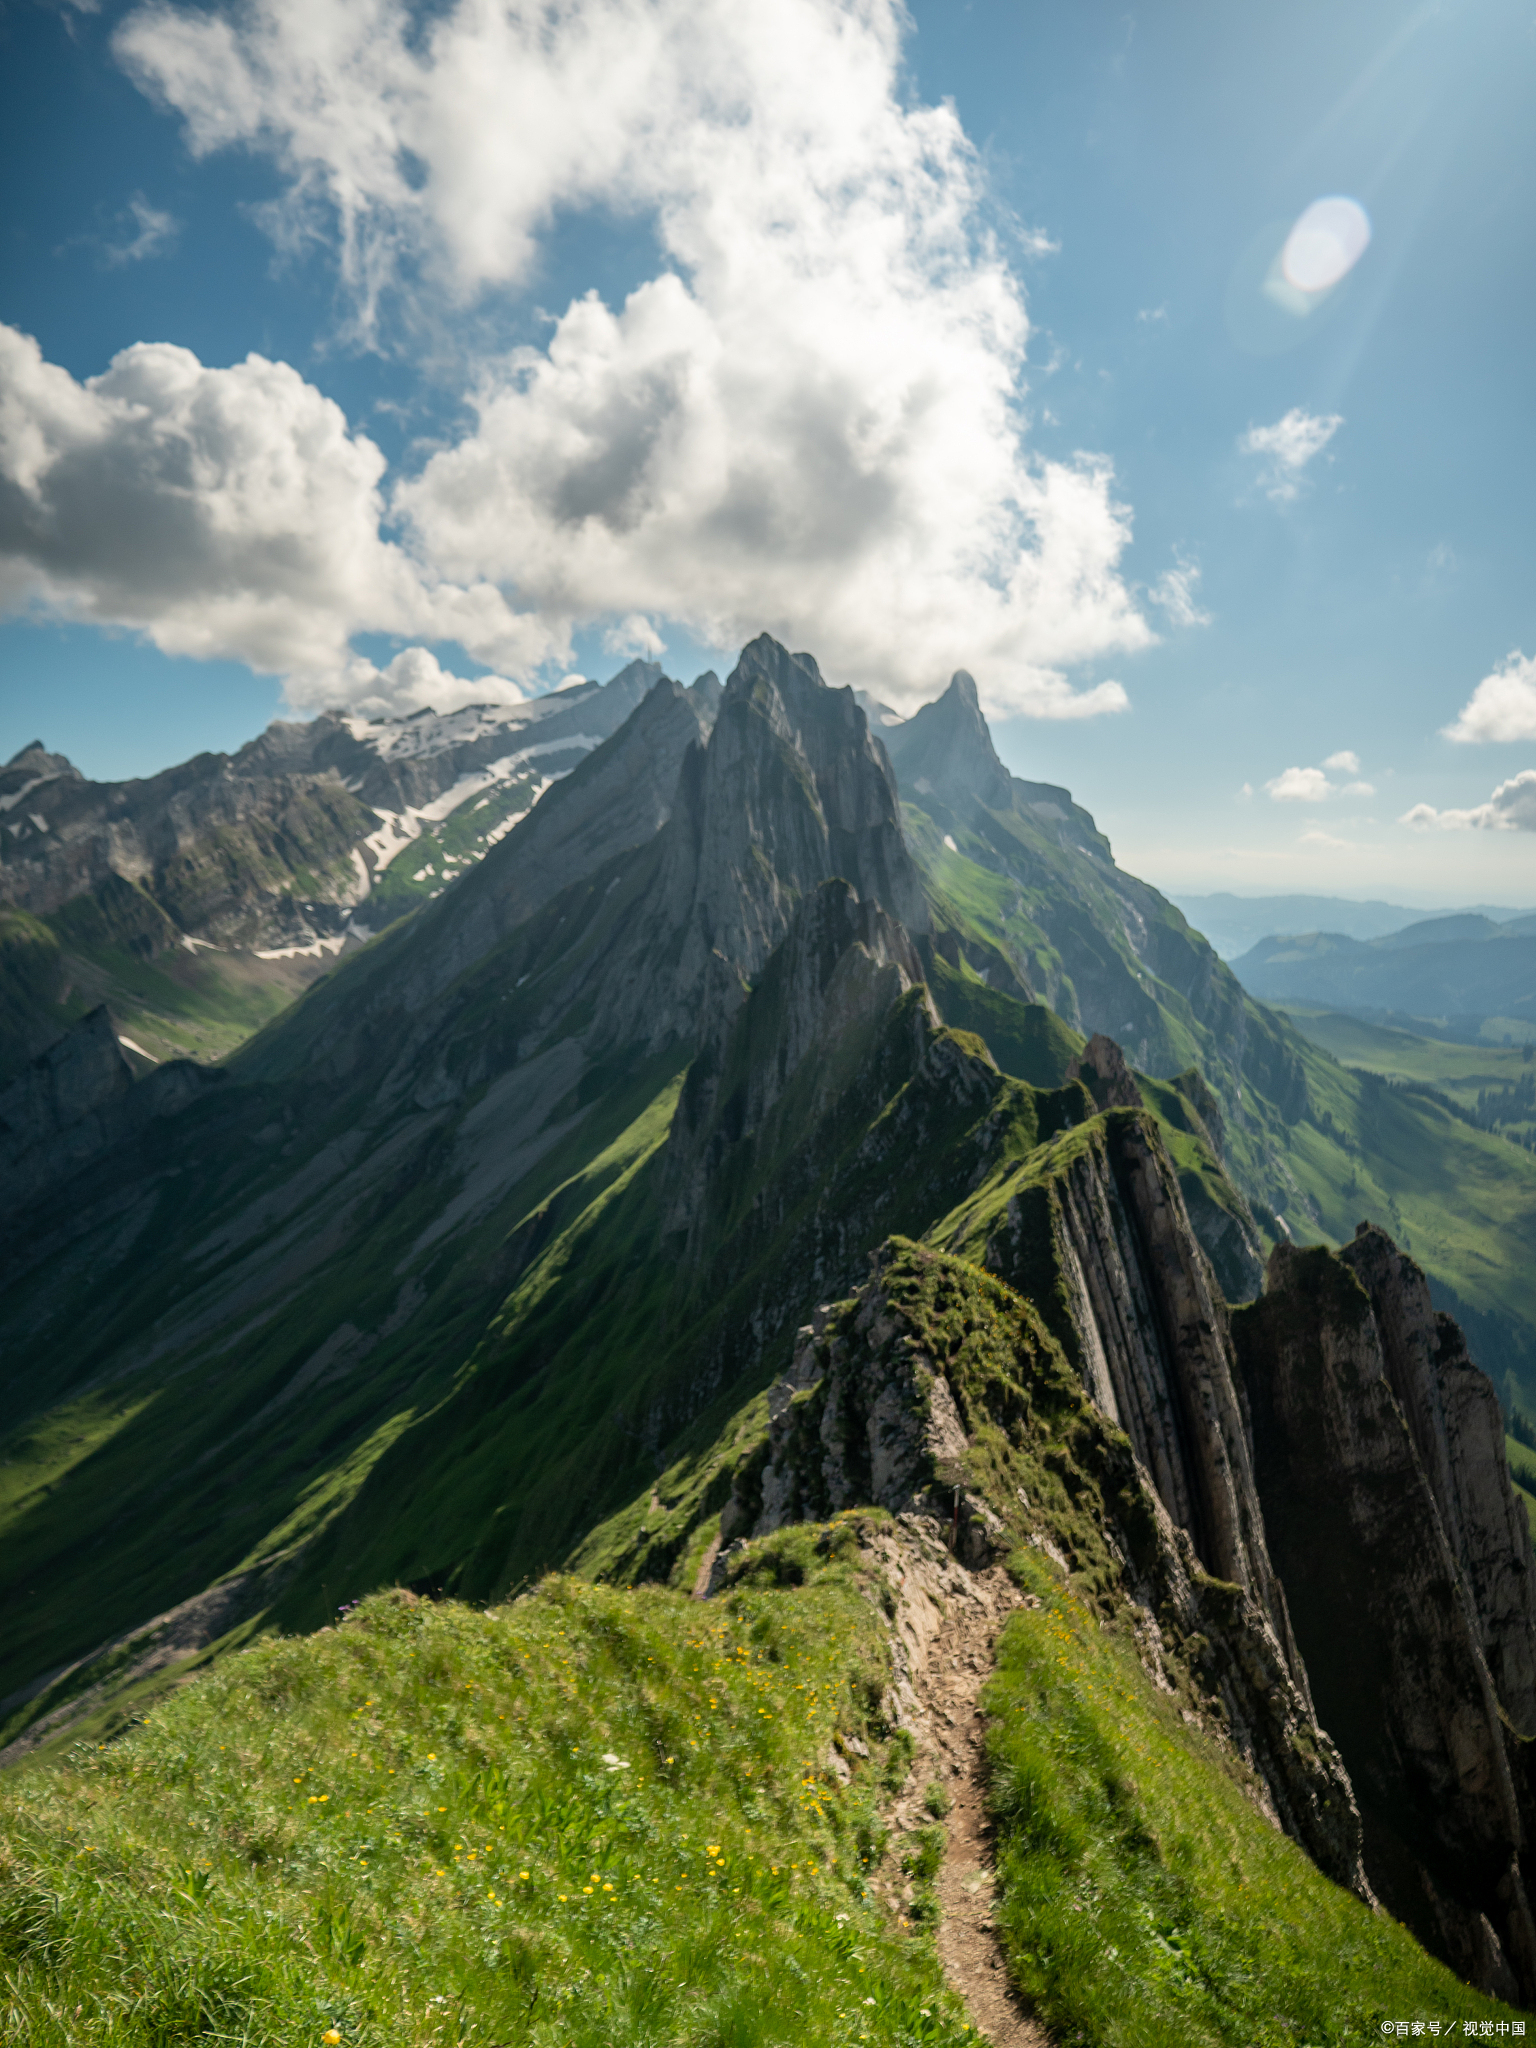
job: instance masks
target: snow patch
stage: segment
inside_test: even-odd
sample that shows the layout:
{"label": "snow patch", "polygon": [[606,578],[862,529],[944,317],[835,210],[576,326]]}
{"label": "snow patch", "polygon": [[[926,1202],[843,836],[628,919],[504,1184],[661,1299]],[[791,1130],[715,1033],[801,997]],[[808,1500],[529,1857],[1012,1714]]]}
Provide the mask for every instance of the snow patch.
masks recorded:
{"label": "snow patch", "polygon": [[345,943],[347,934],[345,930],[341,934],[330,937],[319,937],[309,943],[273,949],[255,949],[255,957],[270,960],[304,957],[318,958],[338,953]]}
{"label": "snow patch", "polygon": [[0,812],[12,809],[36,789],[57,778],[52,776],[37,776],[23,783],[20,788],[5,796],[0,796]]}
{"label": "snow patch", "polygon": [[952,852],[958,853],[958,847],[953,837],[947,833],[943,837],[943,845]]}
{"label": "snow patch", "polygon": [[156,1056],[152,1055],[130,1038],[123,1034],[118,1034],[118,1042],[120,1046],[155,1064],[160,1063]]}
{"label": "snow patch", "polygon": [[[422,807],[408,806],[400,814],[375,806],[375,814],[385,821],[378,831],[365,837],[363,845],[372,855],[376,877],[404,847],[421,836],[426,824],[438,824],[487,789],[516,779],[530,761],[538,757],[568,750],[590,751],[602,742],[596,736],[580,734],[524,747],[460,778],[446,791]],[[487,834],[487,843],[493,843],[526,814],[526,809]],[[534,788],[530,805],[559,777],[546,777]]]}
{"label": "snow patch", "polygon": [[511,738],[550,715],[569,711],[569,691],[564,690],[514,706],[488,704],[467,706],[442,715],[428,708],[401,719],[383,720],[347,715],[340,721],[355,740],[370,747],[383,759],[425,759],[455,746],[478,741],[501,729]]}

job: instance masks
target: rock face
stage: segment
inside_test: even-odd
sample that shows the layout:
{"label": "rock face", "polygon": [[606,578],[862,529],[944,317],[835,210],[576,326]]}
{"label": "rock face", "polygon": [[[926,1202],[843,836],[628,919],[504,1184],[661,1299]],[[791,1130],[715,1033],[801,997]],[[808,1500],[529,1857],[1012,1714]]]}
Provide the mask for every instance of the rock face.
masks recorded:
{"label": "rock face", "polygon": [[[1012,976],[1080,1030],[1112,1036],[1141,1070],[1170,1078],[1187,1061],[1189,1020],[1206,1036],[1200,1062],[1224,1100],[1224,1113],[1242,1120],[1244,1082],[1266,1094],[1292,1122],[1308,1105],[1304,1071],[1288,1029],[1246,1001],[1239,982],[1205,940],[1159,892],[1117,867],[1109,841],[1066,789],[1011,776],[996,754],[970,677],[960,671],[942,697],[905,720],[881,728],[906,801],[927,814],[938,834],[965,835],[959,851],[1015,886],[997,950],[1007,954]],[[1175,1032],[1168,1027],[1173,1014],[1184,1020]]]}
{"label": "rock face", "polygon": [[747,646],[726,685],[710,741],[684,761],[659,884],[659,913],[678,950],[675,959],[642,972],[626,1013],[649,1018],[649,1041],[710,1029],[734,1007],[789,928],[795,903],[828,878],[839,877],[914,933],[927,929],[925,893],[904,841],[894,775],[851,690],[829,690],[808,655],[792,655],[765,634]]}
{"label": "rock face", "polygon": [[[769,1391],[769,1441],[738,1472],[720,1524],[723,1544],[739,1543],[799,1519],[823,1519],[856,1503],[937,1519],[961,1559],[979,1569],[1021,1539],[1017,1515],[996,1483],[998,1466],[1027,1475],[1029,1539],[1069,1549],[1090,1539],[1071,1517],[1051,1517],[1041,1472],[1065,1476],[1073,1506],[1114,1531],[1111,1546],[1143,1655],[1162,1683],[1171,1683],[1164,1662],[1183,1654],[1219,1730],[1263,1781],[1273,1816],[1339,1881],[1366,1891],[1360,1867],[1358,1818],[1340,1758],[1316,1724],[1301,1668],[1248,1588],[1204,1568],[1184,1531],[1175,1528],[1126,1441],[1076,1389],[1074,1369],[1029,1306],[964,1262],[893,1240],[874,1255],[871,1278],[852,1299],[825,1308],[801,1331],[790,1372]],[[732,1559],[722,1548],[715,1569],[723,1579]]]}
{"label": "rock face", "polygon": [[[697,1251],[699,1229],[713,1198],[719,1201],[718,1179],[731,1152],[760,1132],[797,1075],[811,1077],[799,1114],[806,1127],[823,1118],[903,995],[922,984],[921,964],[906,930],[874,903],[861,901],[847,881],[823,882],[798,908],[785,939],[768,963],[752,1001],[693,1060],[673,1119],[669,1148],[669,1227],[688,1232],[690,1256]],[[939,1022],[924,989],[919,1000],[920,1029],[937,1032]]]}
{"label": "rock face", "polygon": [[0,1219],[10,1215],[65,1178],[92,1157],[140,1131],[152,1119],[175,1114],[223,1078],[188,1061],[170,1061],[137,1083],[123,1054],[105,1006],[87,1015],[0,1093]]}
{"label": "rock face", "polygon": [[1043,1306],[1097,1407],[1126,1432],[1166,1511],[1213,1575],[1243,1587],[1266,1613],[1299,1674],[1283,1595],[1269,1558],[1243,1411],[1236,1389],[1226,1308],[1189,1222],[1175,1172],[1150,1117],[1140,1110],[1115,1112],[1088,1130],[1061,1140],[1026,1174],[984,1250],[986,1265]]}
{"label": "rock face", "polygon": [[1505,1448],[1503,1418],[1493,1384],[1471,1361],[1460,1328],[1450,1316],[1434,1311],[1425,1274],[1381,1229],[1363,1223],[1340,1255],[1369,1295],[1380,1339],[1386,1375],[1405,1420],[1478,1621],[1481,1644],[1503,1713],[1521,1738],[1536,1736],[1536,1570],[1525,1506],[1513,1488]]}
{"label": "rock face", "polygon": [[[1532,1645],[1529,1537],[1502,1470],[1486,1454],[1493,1389],[1467,1360],[1457,1332],[1431,1313],[1422,1274],[1378,1231],[1364,1228],[1344,1253],[1276,1247],[1263,1299],[1235,1313],[1233,1331],[1252,1418],[1256,1472],[1273,1554],[1283,1575],[1320,1717],[1341,1747],[1363,1814],[1366,1871],[1383,1902],[1461,1975],[1500,1996],[1529,2002],[1536,1993],[1536,1932],[1522,1869],[1533,1816],[1516,1716],[1526,1710]],[[1494,1676],[1495,1664],[1511,1696],[1505,1704]]]}

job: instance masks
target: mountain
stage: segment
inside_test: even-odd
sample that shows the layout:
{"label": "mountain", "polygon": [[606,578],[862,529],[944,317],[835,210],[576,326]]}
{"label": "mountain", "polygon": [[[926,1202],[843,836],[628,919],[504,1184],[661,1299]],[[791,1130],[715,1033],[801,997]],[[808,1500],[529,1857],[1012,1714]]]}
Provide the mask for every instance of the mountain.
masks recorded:
{"label": "mountain", "polygon": [[[1187,1997],[1263,2036],[1276,2002],[1310,2028],[1328,1988],[1361,2023],[1436,1954],[1491,1999],[1536,1997],[1536,1941],[1527,1900],[1529,1673],[1536,1669],[1529,1529],[1492,1436],[1498,1401],[1397,1244],[1272,1253],[1265,1279],[1251,1210],[1223,1164],[1293,1128],[1255,1076],[1278,1076],[1298,1127],[1332,1061],[1254,1005],[1172,906],[1127,875],[1070,797],[1000,772],[967,677],[884,744],[852,694],[764,635],[718,691],[657,679],[628,716],[450,887],[336,965],[218,1071],[175,1060],[134,1079],[101,1012],[79,1023],[0,1095],[0,1530],[0,1756],[34,1768],[83,1737],[64,1809],[17,1808],[29,1862],[4,1910],[40,1999],[65,1969],[53,1851],[87,1807],[91,1770],[124,1769],[134,1790],[103,1822],[181,1845],[194,1814],[207,1850],[163,1852],[184,1900],[219,1886],[209,1942],[239,1945],[222,1903],[273,1877],[244,1942],[297,1941],[301,1868],[342,1934],[309,1938],[323,1973],[395,1952],[363,1868],[428,1929],[429,1892],[508,1833],[528,1855],[473,1898],[476,1956],[505,1959],[531,2028],[539,1984],[562,2016],[589,1966],[505,1896],[583,1868],[582,1902],[640,1884],[639,1812],[602,1773],[645,1770],[656,1855],[712,1766],[726,1669],[800,1669],[750,1709],[797,1732],[782,1754],[738,1732],[704,1824],[741,1802],[743,1869],[803,1823],[860,1911],[954,1917],[971,1896],[921,1831],[946,1811],[944,1782],[902,1790],[919,1755],[963,1790],[952,1827],[996,1828],[998,1906],[949,1977],[969,1998],[1010,1973],[1062,2038],[1173,2038]],[[1325,1690],[1341,1627],[1390,1634],[1394,1697]],[[323,1746],[344,1802],[286,1747],[323,1690],[367,1741]],[[606,1693],[570,1683],[560,1606],[592,1615]],[[205,1686],[243,1760],[237,1813],[195,1706]],[[1381,1897],[1402,1917],[1424,1872],[1436,1888],[1413,1950],[1367,1910]],[[788,1887],[772,1910],[799,1941],[844,1924]],[[1093,1022],[1133,1003],[1152,1074]],[[989,1734],[975,1717],[995,1657],[1015,1703]],[[1296,1474],[1321,1385],[1330,1429],[1320,1471]],[[253,1977],[219,1963],[225,2020],[243,2025]],[[1115,1934],[1088,1944],[1053,1917],[1095,1902]],[[640,2038],[650,2019],[604,2005],[594,2038]],[[1280,1990],[1262,1955],[1305,1900]],[[181,1754],[180,1818],[142,1806]],[[119,1926],[106,1976],[153,1970]],[[662,1707],[662,1671],[704,1685],[685,1713]],[[556,1695],[490,1691],[525,1663]],[[974,1740],[959,1738],[948,1686],[968,1684]],[[1308,1487],[1331,1504],[1325,1540],[1308,1540]],[[352,1823],[344,1858],[301,1829]],[[1176,1936],[1210,1959],[1171,1973]],[[128,1910],[109,1873],[92,1912]],[[1379,1816],[1413,1813],[1397,1844]]]}
{"label": "mountain", "polygon": [[[1227,961],[1246,953],[1266,937],[1326,930],[1360,940],[1378,939],[1443,914],[1424,908],[1413,908],[1383,901],[1300,894],[1246,897],[1226,892],[1191,894],[1180,892],[1177,905]],[[1499,924],[1522,914],[1502,906],[1472,906],[1456,915],[1487,916]]]}
{"label": "mountain", "polygon": [[1292,938],[1266,938],[1235,962],[1232,968],[1249,991],[1267,1001],[1296,1000],[1365,1015],[1379,1021],[1431,1021],[1459,1036],[1536,1036],[1536,916],[1525,915],[1498,922],[1473,912],[1426,920],[1365,943],[1332,932],[1313,932]]}
{"label": "mountain", "polygon": [[662,672],[637,660],[606,684],[585,683],[515,706],[472,706],[444,717],[428,710],[394,721],[326,714],[306,724],[276,723],[232,757],[210,753],[142,781],[96,784],[35,742],[0,769],[0,1079],[45,1047],[67,1023],[106,1001],[141,1068],[170,1055],[218,1059],[281,1009],[349,942],[365,940],[477,862],[548,787],[621,724]]}

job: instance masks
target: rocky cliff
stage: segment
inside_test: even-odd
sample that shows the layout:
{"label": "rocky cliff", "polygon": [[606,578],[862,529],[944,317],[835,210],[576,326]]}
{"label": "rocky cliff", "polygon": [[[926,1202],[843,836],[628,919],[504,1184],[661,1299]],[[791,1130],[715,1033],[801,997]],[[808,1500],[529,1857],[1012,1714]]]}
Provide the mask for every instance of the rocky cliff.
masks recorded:
{"label": "rocky cliff", "polygon": [[821,1519],[861,1503],[935,1518],[962,1559],[980,1568],[1022,1540],[1042,1544],[1094,1588],[1106,1620],[1130,1630],[1158,1683],[1190,1692],[1194,1710],[1255,1774],[1270,1812],[1332,1876],[1368,1894],[1360,1867],[1358,1818],[1343,1765],[1316,1721],[1295,1649],[1284,1647],[1261,1600],[1204,1562],[1164,1509],[1128,1439],[1083,1392],[1075,1370],[1028,1302],[966,1262],[899,1240],[876,1251],[870,1279],[851,1299],[824,1307],[800,1334],[790,1371],[769,1390],[769,1439],[737,1472],[722,1519],[716,1582],[725,1579],[740,1545],[795,1520]]}
{"label": "rocky cliff", "polygon": [[222,1081],[223,1074],[185,1061],[170,1062],[136,1083],[105,1007],[99,1007],[76,1025],[0,1092],[0,1219],[15,1236],[17,1214],[107,1152],[140,1136],[152,1122],[180,1112]]}
{"label": "rocky cliff", "polygon": [[1263,1299],[1235,1313],[1233,1333],[1252,1418],[1255,1470],[1272,1552],[1281,1572],[1320,1717],[1340,1746],[1361,1804],[1366,1869],[1381,1901],[1463,1976],[1509,1999],[1536,1996],[1536,1937],[1524,1871],[1532,1816],[1518,1718],[1529,1711],[1532,1559],[1523,1510],[1511,1502],[1507,1473],[1486,1455],[1493,1390],[1468,1362],[1457,1332],[1432,1317],[1422,1274],[1379,1232],[1365,1227],[1344,1253],[1276,1247]]}

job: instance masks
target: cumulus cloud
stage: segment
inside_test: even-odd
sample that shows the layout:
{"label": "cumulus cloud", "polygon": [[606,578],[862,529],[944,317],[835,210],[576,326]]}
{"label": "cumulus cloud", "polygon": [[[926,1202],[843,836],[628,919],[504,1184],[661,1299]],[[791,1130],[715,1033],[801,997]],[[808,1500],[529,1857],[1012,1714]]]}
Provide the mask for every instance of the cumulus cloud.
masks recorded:
{"label": "cumulus cloud", "polygon": [[1473,829],[1536,832],[1536,770],[1525,770],[1498,786],[1487,802],[1471,808],[1438,810],[1427,804],[1418,804],[1403,815],[1399,822],[1421,829]]}
{"label": "cumulus cloud", "polygon": [[1341,750],[1327,757],[1322,767],[1290,767],[1264,785],[1274,801],[1317,803],[1335,796],[1365,798],[1375,794],[1374,785],[1358,779],[1341,784],[1330,781],[1328,771],[1344,772],[1358,777],[1359,757],[1351,750]]}
{"label": "cumulus cloud", "polygon": [[1342,415],[1314,415],[1297,406],[1271,426],[1250,428],[1238,441],[1239,451],[1265,459],[1260,481],[1271,499],[1284,502],[1299,496],[1306,468],[1327,446],[1344,421]]}
{"label": "cumulus cloud", "polygon": [[1318,829],[1311,829],[1299,835],[1298,843],[1303,846],[1333,852],[1350,850],[1355,843]]}
{"label": "cumulus cloud", "polygon": [[1444,730],[1444,736],[1461,743],[1502,742],[1536,739],[1536,657],[1529,658],[1516,649],[1491,673],[1480,681],[1455,721]]}
{"label": "cumulus cloud", "polygon": [[625,656],[641,656],[656,659],[665,651],[665,642],[654,626],[643,614],[633,613],[604,630],[603,645],[608,652]]}
{"label": "cumulus cloud", "polygon": [[480,307],[530,286],[553,224],[585,209],[616,209],[653,232],[662,264],[618,306],[580,296],[553,322],[546,344],[481,360],[472,381],[473,427],[390,494],[402,536],[434,577],[464,588],[497,587],[527,626],[528,654],[480,654],[518,676],[567,647],[573,625],[675,620],[706,644],[729,645],[765,628],[815,650],[829,674],[902,702],[933,693],[959,662],[975,673],[993,709],[1080,718],[1126,705],[1119,682],[1074,688],[1071,672],[1154,639],[1119,571],[1131,524],[1105,460],[1041,461],[1028,451],[1019,410],[1029,327],[1021,288],[991,230],[979,164],[952,108],[913,104],[900,77],[904,13],[895,0],[652,0],[505,1],[461,0],[423,18],[395,0],[254,0],[237,14],[193,12],[154,1],[126,18],[115,45],[133,77],[179,116],[194,153],[241,147],[270,157],[284,182],[267,222],[286,241],[333,234],[360,335],[387,338],[393,309]]}
{"label": "cumulus cloud", "polygon": [[[332,676],[309,678],[309,698],[302,708],[319,709],[323,704],[344,703],[350,709],[372,717],[401,717],[429,708],[443,714],[471,704],[511,704],[523,701],[529,693],[512,680],[491,673],[468,679],[444,670],[430,650],[418,646],[402,650],[382,671],[366,660],[350,663],[341,675],[339,691]],[[564,682],[583,679],[567,677]]]}
{"label": "cumulus cloud", "polygon": [[1335,792],[1334,788],[1322,770],[1317,768],[1290,767],[1264,785],[1274,801],[1321,802]]}
{"label": "cumulus cloud", "polygon": [[458,640],[481,660],[539,661],[554,650],[536,623],[515,618],[495,588],[457,586],[427,577],[402,547],[381,537],[383,456],[370,441],[349,431],[342,410],[287,366],[252,355],[228,369],[207,368],[190,351],[167,344],[137,344],[84,384],[44,358],[35,340],[0,324],[0,603],[39,606],[98,624],[137,628],[168,654],[240,659],[256,669],[286,675],[295,704],[319,702],[344,679],[349,692],[379,673],[352,653],[349,636],[362,629]]}

